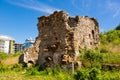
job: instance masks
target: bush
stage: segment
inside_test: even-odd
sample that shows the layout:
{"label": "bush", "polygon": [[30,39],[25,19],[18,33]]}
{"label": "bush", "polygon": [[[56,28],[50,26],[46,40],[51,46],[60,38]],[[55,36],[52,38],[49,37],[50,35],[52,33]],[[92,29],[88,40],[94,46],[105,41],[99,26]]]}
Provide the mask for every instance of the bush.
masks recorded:
{"label": "bush", "polygon": [[105,45],[101,45],[100,53],[108,53],[109,52],[107,47]]}
{"label": "bush", "polygon": [[100,35],[101,41],[99,41],[103,44],[108,44],[107,37],[107,35],[103,33],[100,33]]}
{"label": "bush", "polygon": [[90,72],[89,73],[89,80],[100,80],[99,77],[100,73],[101,74],[100,70],[96,68],[92,68]]}
{"label": "bush", "polygon": [[0,64],[0,72],[5,72],[9,70],[8,67],[2,64]]}
{"label": "bush", "polygon": [[29,75],[39,75],[41,73],[38,71],[39,67],[37,66],[33,66],[35,67],[27,67],[26,70],[28,72],[25,72]]}
{"label": "bush", "polygon": [[[87,50],[84,54],[83,56],[83,60],[88,62],[89,64],[90,62],[90,67],[94,67],[92,66],[96,67],[94,66],[98,67],[99,66],[100,68],[100,61],[101,63],[103,59],[101,54],[99,52],[91,50]],[[83,63],[84,63],[84,62],[83,61]],[[99,65],[98,66],[98,64],[99,64]],[[86,67],[87,67],[87,66],[86,65]]]}
{"label": "bush", "polygon": [[120,40],[119,42],[120,38],[120,31],[118,30],[110,30],[110,31],[103,33],[100,34],[101,41],[101,45],[102,44],[114,43],[117,44],[115,43],[120,44]]}
{"label": "bush", "polygon": [[116,30],[120,30],[120,24],[114,29]]}
{"label": "bush", "polygon": [[74,75],[75,80],[100,80],[101,71],[99,69],[95,68],[90,68],[92,69],[88,68],[86,68],[76,71],[76,73]]}
{"label": "bush", "polygon": [[16,72],[23,70],[23,68],[21,64],[12,64],[14,65],[10,65],[12,66],[11,69],[11,70],[18,71]]}
{"label": "bush", "polygon": [[89,77],[88,72],[86,69],[82,69],[77,71],[76,72],[74,76],[75,80],[88,80]]}
{"label": "bush", "polygon": [[115,39],[113,42],[113,44],[118,45],[120,44],[120,39]]}

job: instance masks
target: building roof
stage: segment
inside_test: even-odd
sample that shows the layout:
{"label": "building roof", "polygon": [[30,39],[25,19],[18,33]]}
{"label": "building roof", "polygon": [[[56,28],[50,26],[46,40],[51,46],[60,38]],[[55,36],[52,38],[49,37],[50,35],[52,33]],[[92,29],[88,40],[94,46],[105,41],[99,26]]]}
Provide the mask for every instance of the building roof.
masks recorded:
{"label": "building roof", "polygon": [[0,35],[0,40],[13,40],[14,42],[15,39],[9,36],[5,35]]}

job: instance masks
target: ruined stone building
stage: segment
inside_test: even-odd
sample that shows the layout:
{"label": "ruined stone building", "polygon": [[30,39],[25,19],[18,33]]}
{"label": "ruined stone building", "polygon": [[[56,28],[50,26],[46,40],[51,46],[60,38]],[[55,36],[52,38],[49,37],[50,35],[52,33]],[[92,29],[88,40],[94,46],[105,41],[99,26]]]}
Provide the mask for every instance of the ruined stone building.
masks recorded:
{"label": "ruined stone building", "polygon": [[43,16],[38,18],[38,31],[39,33],[37,39],[36,37],[35,47],[37,44],[37,51],[35,52],[38,52],[38,64],[41,65],[57,65],[62,64],[62,62],[68,63],[72,62],[76,59],[79,54],[79,49],[94,49],[100,45],[99,30],[99,25],[96,19],[94,18],[90,18],[87,16],[83,16],[69,17],[67,13],[63,11],[59,11],[58,13],[57,11],[52,14],[48,16]]}

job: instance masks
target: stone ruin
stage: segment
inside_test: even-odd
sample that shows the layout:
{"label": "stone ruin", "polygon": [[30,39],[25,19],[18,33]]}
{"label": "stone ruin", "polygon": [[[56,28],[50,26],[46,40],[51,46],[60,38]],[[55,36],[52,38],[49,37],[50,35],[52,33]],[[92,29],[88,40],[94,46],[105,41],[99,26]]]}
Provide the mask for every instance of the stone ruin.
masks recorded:
{"label": "stone ruin", "polygon": [[34,45],[35,46],[31,46],[25,50],[24,51],[20,56],[19,59],[19,63],[24,64],[22,65],[30,66],[34,64],[36,64],[36,63],[38,60],[39,47],[40,39],[41,38],[37,37],[35,42]]}
{"label": "stone ruin", "polygon": [[[94,49],[98,47],[99,47],[100,43],[99,30],[99,25],[96,19],[94,18],[90,18],[87,16],[83,16],[69,17],[67,13],[63,11],[55,11],[54,13],[48,16],[43,16],[38,18],[38,22],[37,27],[38,25],[38,31],[39,33],[37,39],[36,37],[35,45],[32,47],[36,49],[31,50],[33,49],[29,48],[23,53],[24,56],[20,58],[22,62],[28,63],[31,61],[36,62],[37,59],[37,64],[41,66],[47,67],[51,67],[59,65],[67,64],[71,65],[71,63],[77,62],[77,58],[79,55],[79,49],[85,49],[83,50],[90,49]],[[32,56],[31,58],[25,56],[29,56],[32,54]],[[37,55],[35,59],[33,56],[35,55]],[[25,57],[27,58],[26,61],[25,59],[24,61]],[[34,52],[36,53],[33,53]]]}

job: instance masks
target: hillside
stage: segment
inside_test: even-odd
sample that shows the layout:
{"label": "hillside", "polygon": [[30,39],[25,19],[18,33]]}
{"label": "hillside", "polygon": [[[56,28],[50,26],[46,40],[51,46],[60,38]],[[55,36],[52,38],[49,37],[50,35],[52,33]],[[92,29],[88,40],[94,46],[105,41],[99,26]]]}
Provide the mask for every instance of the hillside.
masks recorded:
{"label": "hillside", "polygon": [[106,49],[106,51],[116,53],[120,53],[120,30],[110,30],[110,31],[103,33],[100,34],[101,40],[101,47],[102,51],[104,49]]}
{"label": "hillside", "polygon": [[37,66],[29,67],[25,67],[19,64],[18,63],[18,57],[20,56],[21,52],[17,52],[19,53],[9,55],[4,53],[0,53],[0,80],[20,80],[120,80],[120,44],[120,31],[118,30],[111,30],[107,32],[105,32],[100,34],[101,40],[100,53],[98,49],[94,50],[96,51],[91,50],[83,51],[84,50],[80,49],[80,54],[81,52],[79,59],[83,62],[82,65],[83,65],[82,68],[78,69],[73,73],[75,74],[71,74],[71,71],[65,68],[60,69],[59,65],[57,68],[53,69],[48,68],[43,70],[42,68]]}

